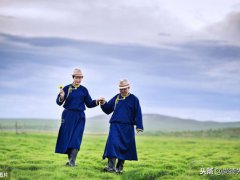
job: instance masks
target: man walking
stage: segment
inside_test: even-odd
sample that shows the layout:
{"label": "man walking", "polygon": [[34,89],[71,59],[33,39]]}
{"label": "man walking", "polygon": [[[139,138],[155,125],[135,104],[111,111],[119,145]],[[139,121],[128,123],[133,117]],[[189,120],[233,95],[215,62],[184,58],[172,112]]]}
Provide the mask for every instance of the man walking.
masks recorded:
{"label": "man walking", "polygon": [[[136,132],[143,132],[142,114],[140,104],[138,98],[134,95],[129,93],[130,87],[129,81],[125,79],[120,81],[118,86],[120,93],[114,96],[109,102],[105,102],[101,107],[103,111],[107,114],[109,114],[113,112],[112,116],[110,120],[110,129],[103,156],[103,159],[108,158],[108,166],[104,170],[108,172],[113,172],[122,173],[124,165],[125,160],[138,160],[137,155],[135,139],[134,125],[136,125]],[[116,163],[116,159],[118,159],[117,165]]]}
{"label": "man walking", "polygon": [[79,69],[74,69],[72,76],[73,82],[61,89],[56,99],[56,103],[61,106],[63,103],[64,110],[62,113],[62,120],[59,132],[55,150],[56,153],[67,154],[68,156],[68,162],[65,164],[68,166],[76,166],[75,162],[82,140],[84,130],[85,126],[85,112],[86,107],[91,108],[96,107],[100,102],[104,100],[104,98],[100,98],[96,100],[92,100],[87,88],[81,84],[83,77],[83,72]]}

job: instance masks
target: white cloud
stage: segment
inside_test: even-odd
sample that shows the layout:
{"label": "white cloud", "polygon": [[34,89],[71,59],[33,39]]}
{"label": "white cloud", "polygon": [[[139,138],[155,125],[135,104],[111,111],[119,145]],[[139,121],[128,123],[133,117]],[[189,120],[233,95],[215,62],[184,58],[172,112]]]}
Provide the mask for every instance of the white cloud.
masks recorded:
{"label": "white cloud", "polygon": [[227,15],[226,18],[222,19],[222,20],[212,24],[209,26],[205,28],[205,32],[214,39],[224,41],[228,43],[240,44],[240,10],[236,12],[233,12]]}
{"label": "white cloud", "polygon": [[219,0],[203,1],[181,0],[182,1],[174,0],[169,1],[165,0],[164,3],[165,7],[173,14],[177,16],[192,30],[199,30],[205,27],[222,20],[226,15],[233,11],[233,9],[239,1],[237,0]]}
{"label": "white cloud", "polygon": [[234,6],[238,2],[235,0],[229,0],[195,1],[186,0],[182,1],[173,0],[175,1],[157,0],[148,1],[142,0],[131,0],[115,1],[111,0],[93,1],[63,1],[28,1],[23,0],[19,1],[1,1],[0,15],[1,33],[9,33],[30,36],[50,36],[67,37],[77,39],[81,39],[104,42],[125,43],[136,43],[152,45],[156,45],[168,42],[173,42],[186,40],[190,40],[194,38],[206,38],[201,34],[204,28],[223,19],[226,15],[232,11]]}
{"label": "white cloud", "polygon": [[234,60],[236,61],[229,61],[219,62],[213,66],[207,67],[209,68],[205,70],[204,73],[210,77],[213,78],[224,80],[232,80],[230,81],[237,83],[235,84],[240,84],[240,78],[239,80],[240,74],[240,68],[239,70],[240,65],[240,61]]}
{"label": "white cloud", "polygon": [[16,4],[18,5],[14,5],[8,6],[4,8],[0,8],[0,13],[1,11],[2,16],[15,18],[15,22],[17,20],[24,21],[25,19],[27,23],[27,19],[28,20],[36,21],[35,20],[43,21],[47,21],[51,22],[54,21],[60,23],[58,22],[63,22],[64,20],[71,19],[71,17],[69,13],[62,11],[45,7],[42,7],[36,4],[29,5],[23,4]]}

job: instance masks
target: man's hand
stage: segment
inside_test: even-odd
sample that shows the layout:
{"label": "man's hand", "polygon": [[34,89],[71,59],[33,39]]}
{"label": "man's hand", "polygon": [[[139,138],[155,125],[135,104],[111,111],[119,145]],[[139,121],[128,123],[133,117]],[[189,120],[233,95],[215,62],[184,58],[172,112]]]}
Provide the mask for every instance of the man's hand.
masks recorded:
{"label": "man's hand", "polygon": [[61,101],[65,100],[64,99],[65,94],[63,90],[64,89],[60,89],[60,93],[59,93]]}
{"label": "man's hand", "polygon": [[137,133],[142,132],[143,132],[143,130],[138,128],[136,129],[137,131]]}
{"label": "man's hand", "polygon": [[97,105],[101,105],[105,104],[106,101],[105,98],[102,97],[96,100],[97,101]]}

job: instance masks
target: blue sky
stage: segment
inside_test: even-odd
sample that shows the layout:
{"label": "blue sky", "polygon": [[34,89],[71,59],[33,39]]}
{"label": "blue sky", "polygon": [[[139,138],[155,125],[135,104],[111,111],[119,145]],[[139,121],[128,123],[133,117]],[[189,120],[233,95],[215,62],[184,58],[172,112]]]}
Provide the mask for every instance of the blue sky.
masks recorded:
{"label": "blue sky", "polygon": [[[124,1],[118,2],[109,0],[95,1],[38,1],[30,2],[22,0],[18,1],[0,1],[0,97],[1,101],[0,108],[0,117],[35,118],[59,118],[62,110],[55,102],[59,84],[65,85],[71,83],[71,74],[74,67],[81,68],[85,75],[83,83],[89,90],[92,98],[104,97],[109,99],[118,92],[117,86],[119,79],[128,78],[131,84],[131,92],[138,96],[144,113],[156,113],[185,118],[192,118],[200,120],[229,121],[240,121],[240,34],[239,30],[240,16],[240,2],[227,0],[215,1],[191,1],[185,0],[180,3],[176,1],[155,0],[148,2],[142,0],[136,1]],[[103,114],[98,107],[86,111],[88,117]]]}

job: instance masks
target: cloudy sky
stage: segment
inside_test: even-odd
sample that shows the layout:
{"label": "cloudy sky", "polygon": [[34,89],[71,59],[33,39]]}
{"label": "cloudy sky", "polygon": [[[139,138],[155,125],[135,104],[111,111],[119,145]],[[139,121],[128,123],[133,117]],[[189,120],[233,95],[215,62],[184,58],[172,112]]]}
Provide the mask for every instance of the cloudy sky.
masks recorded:
{"label": "cloudy sky", "polygon": [[[73,68],[77,67],[81,68],[85,75],[83,83],[88,89],[93,99],[103,96],[108,100],[118,92],[117,87],[119,79],[128,78],[131,83],[131,92],[139,97],[143,113],[156,113],[185,118],[192,118],[204,121],[208,120],[221,121],[240,121],[240,0],[180,0],[123,0],[119,1],[109,0],[54,0],[50,1],[8,0],[0,0],[0,117],[9,118],[50,118],[59,119],[63,107],[56,106],[55,100],[60,83],[64,85],[71,83],[71,75]],[[86,111],[88,117],[103,114],[98,107]]]}

